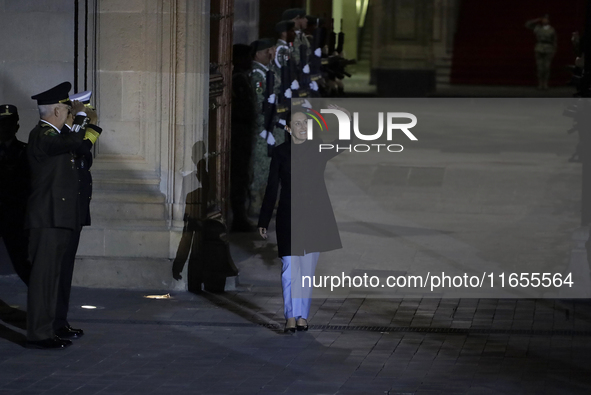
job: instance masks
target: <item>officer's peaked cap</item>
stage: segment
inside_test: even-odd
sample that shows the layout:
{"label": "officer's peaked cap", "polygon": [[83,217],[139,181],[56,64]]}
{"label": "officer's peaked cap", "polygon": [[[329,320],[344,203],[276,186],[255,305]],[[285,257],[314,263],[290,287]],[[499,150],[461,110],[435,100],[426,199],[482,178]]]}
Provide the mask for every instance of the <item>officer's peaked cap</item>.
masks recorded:
{"label": "officer's peaked cap", "polygon": [[71,96],[70,97],[71,102],[72,101],[76,100],[81,102],[84,104],[89,104],[92,95],[92,91],[86,91],[78,93],[77,93]]}
{"label": "officer's peaked cap", "polygon": [[34,100],[36,100],[38,105],[47,105],[60,103],[67,104],[71,104],[68,94],[72,87],[70,82],[64,82],[48,90],[38,94],[31,97]]}

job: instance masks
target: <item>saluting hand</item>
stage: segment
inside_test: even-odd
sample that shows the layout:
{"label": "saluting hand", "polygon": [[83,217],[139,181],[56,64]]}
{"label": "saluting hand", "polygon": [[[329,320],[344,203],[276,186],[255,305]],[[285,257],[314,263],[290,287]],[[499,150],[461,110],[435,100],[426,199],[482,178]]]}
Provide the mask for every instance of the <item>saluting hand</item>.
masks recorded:
{"label": "saluting hand", "polygon": [[92,109],[88,107],[85,107],[85,110],[84,110],[89,118],[90,118],[89,123],[94,125],[98,125],[98,116],[95,110]]}
{"label": "saluting hand", "polygon": [[72,102],[71,109],[72,113],[74,116],[78,114],[80,112],[85,112],[86,114],[86,109],[83,103],[79,101],[75,100],[73,101]]}

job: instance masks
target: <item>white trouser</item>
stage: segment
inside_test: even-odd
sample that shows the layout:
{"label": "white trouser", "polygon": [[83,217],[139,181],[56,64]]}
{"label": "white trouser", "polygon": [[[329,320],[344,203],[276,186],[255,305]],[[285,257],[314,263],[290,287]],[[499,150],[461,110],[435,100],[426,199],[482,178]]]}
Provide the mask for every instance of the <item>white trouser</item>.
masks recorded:
{"label": "white trouser", "polygon": [[[285,256],[281,257],[282,263],[282,282],[285,318],[308,318],[310,309],[313,284],[313,278],[319,256],[319,251],[312,253],[308,253],[303,256]],[[309,276],[309,280],[305,279],[302,284],[302,277]]]}

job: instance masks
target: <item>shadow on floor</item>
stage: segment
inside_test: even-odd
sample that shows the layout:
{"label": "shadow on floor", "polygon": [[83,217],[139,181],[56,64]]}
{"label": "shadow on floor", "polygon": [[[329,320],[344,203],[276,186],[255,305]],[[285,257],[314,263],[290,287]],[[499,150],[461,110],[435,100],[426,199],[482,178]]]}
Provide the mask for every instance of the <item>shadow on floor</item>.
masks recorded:
{"label": "shadow on floor", "polygon": [[[5,303],[4,301],[0,300],[0,320],[10,325],[26,331],[26,312],[12,307]],[[24,346],[26,340],[26,336],[4,325],[0,325],[0,338],[10,341],[19,345]]]}

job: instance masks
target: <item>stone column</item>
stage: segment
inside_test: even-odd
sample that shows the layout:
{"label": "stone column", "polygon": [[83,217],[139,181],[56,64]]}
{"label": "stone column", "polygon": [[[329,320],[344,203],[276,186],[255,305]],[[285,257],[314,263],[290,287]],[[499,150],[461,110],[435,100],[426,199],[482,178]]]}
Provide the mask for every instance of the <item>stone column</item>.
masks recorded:
{"label": "stone column", "polygon": [[[186,193],[197,186],[183,184],[183,176],[195,171],[192,154],[194,144],[202,139],[207,126],[209,37],[209,1],[177,0],[99,0],[95,7],[92,50],[95,65],[93,87],[103,133],[95,147],[95,159],[92,170],[94,181],[94,196],[91,204],[92,226],[83,230],[74,279],[74,285],[105,287],[177,289],[186,289],[186,282],[172,280],[171,261],[176,255],[182,229]],[[189,177],[190,183],[196,183],[195,178]]]}

